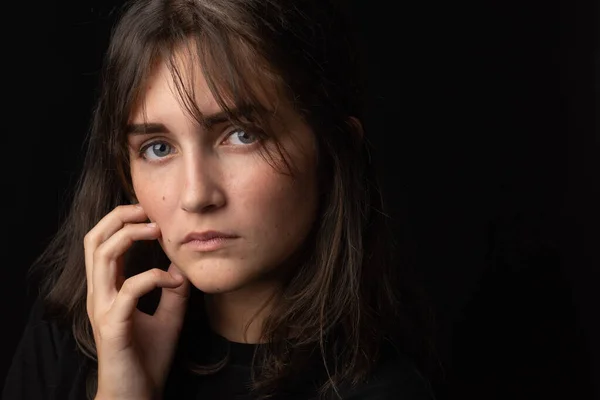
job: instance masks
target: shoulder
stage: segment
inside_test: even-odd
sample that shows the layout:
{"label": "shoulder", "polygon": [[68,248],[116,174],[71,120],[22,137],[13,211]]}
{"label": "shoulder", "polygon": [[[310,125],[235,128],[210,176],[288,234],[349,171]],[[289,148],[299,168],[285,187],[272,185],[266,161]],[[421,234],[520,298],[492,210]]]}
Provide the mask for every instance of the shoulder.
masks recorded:
{"label": "shoulder", "polygon": [[71,336],[69,331],[65,326],[58,323],[59,322],[48,315],[46,305],[42,299],[38,298],[32,306],[18,349],[22,351],[37,350],[37,355],[42,356],[46,359],[54,359],[59,353],[59,349],[63,346],[65,342],[70,340]]}
{"label": "shoulder", "polygon": [[12,362],[9,369],[2,394],[4,399],[42,399],[57,398],[70,399],[70,396],[62,396],[59,387],[67,382],[70,390],[74,380],[84,371],[80,368],[84,359],[79,353],[70,329],[51,317],[47,315],[44,302],[39,298],[32,306],[26,326],[13,355]]}
{"label": "shoulder", "polygon": [[435,398],[433,391],[429,382],[420,372],[412,361],[407,356],[397,355],[399,356],[384,361],[377,365],[366,381],[358,385],[347,391],[343,398],[345,400],[434,400]]}

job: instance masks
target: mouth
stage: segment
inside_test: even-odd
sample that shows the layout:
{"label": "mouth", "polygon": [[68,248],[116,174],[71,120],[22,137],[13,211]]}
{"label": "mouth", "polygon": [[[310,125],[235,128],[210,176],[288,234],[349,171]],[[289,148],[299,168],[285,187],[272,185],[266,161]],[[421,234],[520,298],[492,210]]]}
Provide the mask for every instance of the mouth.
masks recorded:
{"label": "mouth", "polygon": [[208,241],[221,238],[224,239],[231,239],[239,237],[232,233],[215,231],[211,229],[210,231],[198,232],[192,232],[186,235],[183,240],[183,244],[193,241]]}
{"label": "mouth", "polygon": [[184,243],[184,247],[189,250],[193,251],[206,252],[215,251],[224,247],[230,244],[238,238],[236,237],[220,237],[219,236],[206,239],[202,240],[198,239],[193,239],[188,241]]}

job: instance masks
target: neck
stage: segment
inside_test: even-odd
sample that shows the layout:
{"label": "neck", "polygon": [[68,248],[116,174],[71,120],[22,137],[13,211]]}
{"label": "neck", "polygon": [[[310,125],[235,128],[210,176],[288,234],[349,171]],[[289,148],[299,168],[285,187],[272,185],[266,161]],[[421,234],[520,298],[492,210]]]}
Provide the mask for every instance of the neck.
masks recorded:
{"label": "neck", "polygon": [[234,292],[210,294],[204,294],[204,302],[210,326],[214,332],[232,342],[257,344],[262,342],[261,338],[263,322],[271,310],[275,292],[273,285],[261,284],[248,288],[244,288]]}

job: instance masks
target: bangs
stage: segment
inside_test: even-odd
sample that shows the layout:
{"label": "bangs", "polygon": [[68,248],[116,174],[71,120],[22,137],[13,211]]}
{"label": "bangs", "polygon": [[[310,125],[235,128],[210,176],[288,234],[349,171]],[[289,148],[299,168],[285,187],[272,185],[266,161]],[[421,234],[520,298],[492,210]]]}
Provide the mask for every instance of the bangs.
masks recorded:
{"label": "bangs", "polygon": [[[202,74],[215,101],[230,123],[254,135],[262,141],[260,155],[276,170],[290,176],[294,175],[289,155],[278,139],[284,133],[290,133],[286,125],[286,121],[281,112],[282,104],[294,110],[294,106],[289,100],[294,99],[284,82],[269,66],[248,43],[232,36],[223,34],[216,29],[210,34],[182,37],[175,36],[169,40],[158,41],[147,48],[151,55],[145,65],[129,58],[129,62],[136,65],[138,70],[137,86],[132,91],[128,117],[138,104],[141,108],[142,114],[147,121],[144,98],[146,86],[158,64],[164,62],[170,73],[176,95],[184,111],[200,126],[208,129],[211,124],[201,110],[197,102],[198,74]],[[126,144],[126,125],[120,131],[121,143]],[[263,145],[269,142],[272,146]]]}
{"label": "bangs", "polygon": [[[118,174],[129,196],[133,195],[130,172],[130,157],[127,138],[127,129],[134,110],[139,109],[146,120],[144,98],[147,86],[158,65],[164,64],[170,72],[173,90],[184,112],[200,127],[208,127],[210,118],[204,115],[196,99],[201,98],[197,84],[199,76],[203,77],[209,91],[220,111],[230,124],[245,130],[258,138],[262,144],[258,154],[278,172],[294,178],[298,170],[286,148],[290,140],[298,144],[292,124],[300,119],[309,126],[315,135],[321,136],[320,129],[311,118],[316,98],[303,92],[318,82],[309,75],[294,51],[285,49],[286,58],[277,56],[276,51],[280,47],[279,28],[253,20],[254,16],[275,12],[261,2],[227,8],[227,18],[213,2],[162,2],[134,3],[113,34],[117,39],[111,41],[106,58],[107,65],[103,82],[104,92],[102,107],[107,106],[104,130],[111,143],[111,156],[116,157]],[[317,113],[332,114],[315,106]],[[286,140],[286,147],[281,144],[283,135]],[[317,149],[317,165],[321,158]]]}

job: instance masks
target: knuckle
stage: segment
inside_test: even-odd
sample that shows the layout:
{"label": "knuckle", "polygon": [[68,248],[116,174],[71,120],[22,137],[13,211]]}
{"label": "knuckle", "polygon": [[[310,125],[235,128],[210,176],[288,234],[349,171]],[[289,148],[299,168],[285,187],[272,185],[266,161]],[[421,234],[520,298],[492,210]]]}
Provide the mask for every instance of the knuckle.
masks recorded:
{"label": "knuckle", "polygon": [[94,253],[94,261],[104,261],[109,259],[110,257],[110,251],[107,246],[103,245],[98,247]]}
{"label": "knuckle", "polygon": [[84,248],[90,248],[93,244],[95,242],[93,234],[90,232],[88,232],[84,237],[83,241],[84,245]]}
{"label": "knuckle", "polygon": [[149,269],[149,274],[156,280],[161,279],[163,276],[163,271],[158,268],[154,268],[150,270]]}
{"label": "knuckle", "polygon": [[124,239],[127,240],[131,240],[131,236],[133,233],[138,231],[139,227],[137,224],[126,224],[122,229],[122,230],[125,235]]}
{"label": "knuckle", "polygon": [[136,292],[138,284],[133,279],[129,278],[130,279],[125,280],[121,288],[121,292],[126,295],[132,295]]}
{"label": "knuckle", "polygon": [[120,230],[116,232],[113,236],[118,236],[119,240],[120,241],[124,241],[128,243],[129,245],[133,244],[134,240],[135,233],[139,230],[139,227],[135,224],[124,224],[124,225]]}

